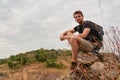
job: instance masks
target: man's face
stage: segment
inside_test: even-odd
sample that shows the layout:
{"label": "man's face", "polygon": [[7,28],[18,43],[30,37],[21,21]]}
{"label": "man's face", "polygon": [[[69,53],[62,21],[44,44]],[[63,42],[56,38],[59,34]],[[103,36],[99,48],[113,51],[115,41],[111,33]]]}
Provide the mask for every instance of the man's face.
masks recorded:
{"label": "man's face", "polygon": [[77,23],[82,23],[83,21],[83,16],[80,14],[76,14],[75,13],[74,18]]}

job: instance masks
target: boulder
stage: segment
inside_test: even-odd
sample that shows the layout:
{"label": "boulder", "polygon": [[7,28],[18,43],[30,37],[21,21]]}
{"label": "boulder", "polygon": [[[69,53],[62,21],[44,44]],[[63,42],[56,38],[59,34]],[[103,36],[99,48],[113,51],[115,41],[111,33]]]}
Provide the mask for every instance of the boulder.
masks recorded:
{"label": "boulder", "polygon": [[109,53],[101,53],[97,54],[93,53],[80,53],[82,54],[78,54],[78,64],[75,71],[70,76],[70,80],[120,80],[120,63],[117,58],[116,55]]}

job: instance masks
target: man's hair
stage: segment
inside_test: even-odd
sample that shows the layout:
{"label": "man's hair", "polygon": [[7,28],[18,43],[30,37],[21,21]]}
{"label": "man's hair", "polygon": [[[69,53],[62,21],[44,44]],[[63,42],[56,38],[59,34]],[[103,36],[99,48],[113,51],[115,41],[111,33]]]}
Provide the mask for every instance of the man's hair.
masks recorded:
{"label": "man's hair", "polygon": [[83,15],[82,11],[78,10],[79,11],[75,11],[73,14],[73,18],[75,15],[76,14],[81,14],[83,17]]}

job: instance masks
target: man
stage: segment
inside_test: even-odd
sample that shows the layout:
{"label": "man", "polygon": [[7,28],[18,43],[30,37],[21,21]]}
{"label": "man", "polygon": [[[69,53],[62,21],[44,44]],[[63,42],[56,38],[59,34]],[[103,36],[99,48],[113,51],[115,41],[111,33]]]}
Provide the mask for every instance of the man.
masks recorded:
{"label": "man", "polygon": [[[75,27],[72,29],[66,31],[62,34],[60,36],[60,40],[62,41],[66,39],[66,41],[67,39],[71,47],[72,51],[72,60],[70,70],[70,75],[73,71],[74,72],[75,69],[77,65],[77,54],[79,50],[81,51],[88,52],[92,52],[94,47],[93,44],[93,43],[98,44],[94,42],[96,41],[91,41],[89,38],[90,34],[92,36],[96,35],[94,34],[94,30],[91,28],[93,27],[89,21],[84,21],[84,16],[82,12],[80,11],[75,11],[73,14],[73,16],[75,20],[79,25]],[[72,34],[75,32],[79,32],[79,34]]]}

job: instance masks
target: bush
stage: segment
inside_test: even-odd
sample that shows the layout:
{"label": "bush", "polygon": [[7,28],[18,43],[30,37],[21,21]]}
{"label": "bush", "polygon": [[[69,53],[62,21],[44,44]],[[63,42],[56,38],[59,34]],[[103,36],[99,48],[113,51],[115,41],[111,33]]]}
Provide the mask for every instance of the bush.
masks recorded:
{"label": "bush", "polygon": [[13,55],[8,58],[8,66],[13,69],[16,68],[20,67],[28,63],[29,59],[27,57],[26,58],[24,54],[20,54],[15,56]]}
{"label": "bush", "polygon": [[8,60],[8,66],[12,69],[18,68],[19,66],[19,62],[17,61]]}
{"label": "bush", "polygon": [[67,57],[68,56],[72,55],[72,54],[70,50],[66,50],[68,51],[65,51]]}
{"label": "bush", "polygon": [[7,63],[7,59],[0,59],[0,65],[3,64]]}
{"label": "bush", "polygon": [[61,68],[66,67],[61,63],[57,63],[57,61],[53,59],[47,59],[46,64],[47,67],[56,68]]}
{"label": "bush", "polygon": [[37,60],[38,61],[42,62],[46,62],[48,58],[49,59],[57,59],[57,51],[53,50],[49,51],[51,50],[47,50],[41,49],[37,51],[36,50],[36,55],[35,56]]}
{"label": "bush", "polygon": [[43,49],[39,49],[41,50],[36,51],[35,58],[36,56],[37,61],[44,62],[47,60],[47,54],[45,50]]}
{"label": "bush", "polygon": [[64,65],[61,63],[57,63],[57,60],[58,56],[61,56],[57,53],[59,52],[53,49],[51,50],[39,49],[41,50],[37,50],[36,53],[35,58],[36,56],[37,61],[44,62],[46,62],[46,66],[48,67],[57,68],[62,68]]}

